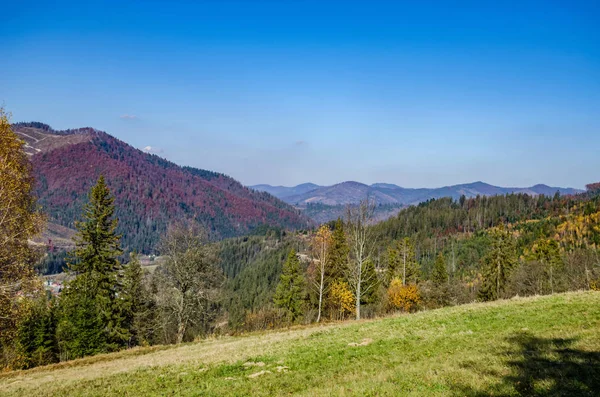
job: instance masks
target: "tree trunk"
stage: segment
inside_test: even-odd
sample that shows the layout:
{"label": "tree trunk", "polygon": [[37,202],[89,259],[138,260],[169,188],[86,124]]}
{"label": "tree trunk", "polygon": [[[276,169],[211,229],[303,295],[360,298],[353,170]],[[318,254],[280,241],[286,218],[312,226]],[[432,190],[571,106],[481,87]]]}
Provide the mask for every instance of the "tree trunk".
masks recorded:
{"label": "tree trunk", "polygon": [[178,326],[177,337],[176,343],[179,344],[181,344],[183,340],[186,328],[185,322],[180,322]]}
{"label": "tree trunk", "polygon": [[585,266],[585,272],[586,280],[587,286],[586,284],[586,289],[590,289],[590,284],[591,284],[590,280],[589,271],[586,263]]}
{"label": "tree trunk", "polygon": [[322,303],[324,284],[324,268],[321,272],[321,277],[319,293],[319,297],[318,316],[316,322],[320,322],[321,315],[322,309]]}
{"label": "tree trunk", "polygon": [[554,266],[550,265],[550,278],[551,290],[551,294],[555,293],[554,292],[553,285],[553,267]]}
{"label": "tree trunk", "polygon": [[496,285],[497,289],[497,294],[496,299],[500,299],[500,293],[499,295],[500,288],[500,284],[501,268],[501,264],[499,260],[498,259],[497,266],[497,281]]}
{"label": "tree trunk", "polygon": [[360,309],[361,293],[362,271],[362,263],[358,261],[358,273],[356,291],[356,320],[360,320]]}
{"label": "tree trunk", "polygon": [[406,241],[404,242],[403,255],[403,286],[407,285],[406,284]]}

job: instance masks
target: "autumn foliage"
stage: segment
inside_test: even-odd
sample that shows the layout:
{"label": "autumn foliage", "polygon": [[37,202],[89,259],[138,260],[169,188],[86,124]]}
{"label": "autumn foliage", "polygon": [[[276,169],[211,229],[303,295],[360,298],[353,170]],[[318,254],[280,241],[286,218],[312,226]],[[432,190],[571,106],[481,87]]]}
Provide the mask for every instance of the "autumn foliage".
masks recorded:
{"label": "autumn foliage", "polygon": [[18,354],[13,348],[19,322],[25,318],[29,310],[28,298],[40,289],[32,267],[33,253],[27,241],[41,230],[42,218],[37,212],[35,200],[32,194],[33,184],[29,162],[23,148],[23,143],[12,130],[7,115],[0,107],[0,350],[0,362],[10,366],[18,360]]}
{"label": "autumn foliage", "polygon": [[64,226],[73,228],[85,204],[88,191],[101,174],[105,176],[108,186],[115,196],[116,216],[119,220],[118,233],[124,236],[122,242],[125,251],[152,252],[157,246],[160,235],[166,232],[168,224],[174,220],[191,219],[207,228],[213,237],[230,237],[247,233],[262,225],[296,228],[306,227],[309,222],[290,206],[268,194],[251,190],[228,176],[219,173],[187,167],[181,167],[158,156],[142,152],[103,132],[92,129],[70,130],[69,134],[83,134],[89,138],[77,144],[67,145],[36,154],[31,159],[37,182],[36,193],[43,208],[52,220]]}
{"label": "autumn foliage", "polygon": [[329,293],[329,302],[332,318],[339,320],[344,319],[348,316],[354,314],[355,310],[354,304],[355,298],[347,282],[336,280],[331,285]]}
{"label": "autumn foliage", "polygon": [[387,292],[389,305],[391,309],[400,310],[407,312],[412,312],[417,308],[421,301],[418,288],[415,284],[403,285],[402,280],[395,278],[391,281]]}

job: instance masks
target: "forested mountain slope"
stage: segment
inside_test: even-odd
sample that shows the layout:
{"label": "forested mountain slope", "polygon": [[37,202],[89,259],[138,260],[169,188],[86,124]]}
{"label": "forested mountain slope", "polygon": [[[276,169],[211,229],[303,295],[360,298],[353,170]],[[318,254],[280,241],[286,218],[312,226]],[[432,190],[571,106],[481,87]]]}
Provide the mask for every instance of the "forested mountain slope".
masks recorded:
{"label": "forested mountain slope", "polygon": [[[366,314],[384,313],[389,309],[390,277],[398,277],[404,257],[412,268],[410,282],[417,286],[420,299],[418,306],[427,308],[466,303],[479,299],[491,299],[481,294],[491,278],[489,271],[495,255],[503,255],[507,268],[500,297],[546,294],[570,290],[596,288],[600,283],[600,184],[589,184],[587,192],[571,196],[514,194],[499,196],[454,199],[450,198],[435,199],[403,209],[394,217],[370,227],[368,246],[376,277],[371,278],[371,294],[362,301]],[[264,236],[224,241],[221,246],[224,270],[227,276],[225,307],[231,327],[246,329],[277,326],[279,312],[273,309],[273,298],[286,255],[293,247],[298,253],[309,284],[306,290],[306,321],[314,321],[315,293],[311,264],[315,258],[310,245],[316,236],[297,233],[283,236]],[[348,272],[341,278],[351,286],[352,253],[346,252],[341,259]],[[327,225],[335,232],[339,226],[345,229],[341,243],[351,245],[346,224],[331,222]],[[336,298],[330,296],[327,289],[325,308],[335,306]],[[336,243],[330,242],[330,258],[336,257]],[[498,235],[507,240],[507,245],[499,248]],[[441,271],[443,282],[437,278]]]}
{"label": "forested mountain slope", "polygon": [[79,217],[88,191],[102,173],[116,199],[117,215],[119,219],[119,232],[124,236],[122,241],[124,249],[151,252],[169,223],[175,220],[189,219],[200,223],[206,227],[214,238],[230,237],[246,233],[262,225],[296,229],[305,227],[311,223],[291,206],[266,193],[257,192],[247,188],[228,176],[214,172],[179,166],[160,157],[140,151],[104,132],[90,128],[62,131],[55,131],[43,123],[16,123],[13,128],[27,143],[27,151],[31,159],[37,184],[36,192],[43,211],[49,215],[51,221],[72,228]]}

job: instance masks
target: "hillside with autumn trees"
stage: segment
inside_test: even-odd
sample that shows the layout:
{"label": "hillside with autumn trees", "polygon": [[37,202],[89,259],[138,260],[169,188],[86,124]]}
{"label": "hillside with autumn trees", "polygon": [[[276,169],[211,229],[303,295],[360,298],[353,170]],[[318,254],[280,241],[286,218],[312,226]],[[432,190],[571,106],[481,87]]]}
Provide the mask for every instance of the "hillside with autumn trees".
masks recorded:
{"label": "hillside with autumn trees", "polygon": [[[178,344],[213,335],[232,334],[310,324],[367,319],[526,296],[551,295],[578,290],[600,290],[600,184],[589,184],[585,193],[561,196],[515,194],[435,199],[404,209],[387,221],[377,223],[374,218],[376,203],[367,199],[346,207],[344,216],[331,222],[294,231],[267,209],[301,227],[304,219],[271,196],[250,191],[223,175],[174,165],[159,157],[147,155],[93,128],[55,133],[35,125],[17,125],[14,132],[6,116],[0,114],[4,145],[0,147],[3,171],[0,194],[10,199],[0,204],[3,242],[0,246],[2,316],[0,340],[2,366],[7,369],[25,369],[140,346]],[[46,219],[67,225],[78,220],[62,288],[55,292],[35,271],[35,263],[51,254],[31,239],[45,229],[67,233],[45,223]],[[162,257],[157,265],[145,268],[135,253],[125,253],[135,244],[146,244]],[[370,340],[348,342],[349,347],[368,346]],[[36,204],[35,188],[45,214]],[[235,220],[252,219],[243,225]]]}
{"label": "hillside with autumn trees", "polygon": [[[321,315],[332,320],[354,317],[359,309],[365,317],[379,316],[398,311],[404,312],[519,296],[542,295],[572,290],[600,289],[600,184],[589,184],[585,193],[575,195],[531,196],[526,194],[434,199],[405,209],[389,220],[372,225],[367,223],[360,234],[356,229],[356,218],[348,217],[323,225],[319,231],[226,240],[221,245],[222,265],[228,275],[224,305],[232,328],[250,330],[282,326],[290,319],[286,315],[292,306],[277,305],[277,287],[284,279],[286,256],[292,249],[298,252],[301,273],[306,285],[295,298],[302,303],[302,316],[294,321],[313,322]],[[358,243],[365,244],[364,256],[359,267]],[[326,248],[326,255],[321,254],[315,245]],[[318,267],[325,256],[325,269]],[[328,238],[323,242],[322,236],[323,227]]]}
{"label": "hillside with autumn trees", "polygon": [[310,226],[310,221],[289,205],[266,193],[257,192],[245,187],[231,177],[215,172],[179,166],[156,155],[145,153],[104,132],[91,128],[57,131],[42,123],[16,123],[13,128],[27,144],[25,148],[32,162],[38,202],[51,221],[67,227],[74,228],[91,187],[100,175],[104,175],[115,198],[119,222],[118,233],[123,236],[122,242],[124,250],[150,253],[155,250],[160,236],[165,232],[168,224],[173,220],[189,219],[205,227],[214,239],[234,236],[248,233],[262,226],[274,226],[294,229]]}

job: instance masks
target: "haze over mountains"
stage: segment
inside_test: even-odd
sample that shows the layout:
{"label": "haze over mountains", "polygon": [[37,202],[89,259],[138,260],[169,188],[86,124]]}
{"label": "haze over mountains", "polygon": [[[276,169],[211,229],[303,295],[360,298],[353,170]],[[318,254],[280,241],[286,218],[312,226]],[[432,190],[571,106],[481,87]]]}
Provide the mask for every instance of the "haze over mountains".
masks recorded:
{"label": "haze over mountains", "polygon": [[463,195],[468,197],[499,195],[514,193],[522,193],[532,195],[554,195],[557,191],[562,195],[576,194],[582,191],[574,188],[553,187],[542,184],[524,188],[514,187],[500,187],[481,182],[477,182],[434,188],[404,188],[390,183],[377,183],[370,185],[352,181],[348,181],[330,186],[321,186],[311,183],[305,183],[294,187],[272,186],[265,184],[250,186],[254,190],[267,192],[292,205],[303,206],[310,204],[320,204],[332,206],[354,204],[367,197],[373,199],[377,204],[386,205],[413,205],[433,198],[450,197],[457,199]]}
{"label": "haze over mountains", "polygon": [[580,190],[540,185],[524,188],[511,188],[499,187],[480,182],[435,188],[412,189],[386,183],[378,183],[370,185],[349,181],[330,186],[320,186],[309,182],[292,187],[263,185],[257,185],[247,188],[232,178],[215,172],[180,166],[155,155],[138,150],[104,132],[91,128],[57,131],[42,122],[16,123],[14,129],[26,143],[26,151],[31,159],[37,183],[39,202],[52,223],[72,229],[87,199],[88,190],[101,174],[105,176],[116,198],[117,212],[120,222],[119,232],[124,234],[124,248],[146,253],[154,250],[160,236],[172,221],[182,219],[195,221],[205,226],[215,238],[231,237],[248,233],[261,226],[271,226],[296,229],[311,225],[312,221],[325,222],[343,215],[345,204],[355,204],[367,197],[374,199],[378,205],[376,219],[381,220],[394,215],[401,208],[435,198],[486,195],[501,195],[509,193],[522,193],[533,195],[575,194]]}
{"label": "haze over mountains", "polygon": [[183,220],[197,222],[207,228],[213,238],[222,238],[246,234],[262,226],[270,226],[295,229],[310,225],[311,221],[291,206],[269,194],[249,189],[230,177],[219,173],[188,167],[182,167],[155,155],[143,152],[101,131],[91,128],[57,131],[40,122],[13,124],[13,129],[26,143],[26,152],[30,156],[37,185],[36,192],[39,203],[51,222],[73,229],[77,220],[81,219],[82,208],[87,201],[88,191],[102,173],[114,195],[119,221],[118,232],[123,234],[122,244],[125,249],[146,253],[154,251],[160,237],[172,221]]}
{"label": "haze over mountains", "polygon": [[520,193],[534,196],[541,195],[552,196],[558,192],[562,195],[569,195],[581,192],[581,190],[571,188],[553,187],[542,184],[529,187],[500,187],[481,182],[477,182],[434,188],[404,188],[394,184],[384,183],[377,183],[370,185],[352,181],[348,181],[330,186],[321,186],[311,183],[305,183],[294,187],[272,186],[264,184],[251,186],[254,190],[267,192],[294,206],[305,210],[309,216],[318,221],[325,221],[333,219],[343,214],[341,207],[350,204],[355,204],[368,197],[376,202],[380,206],[376,214],[378,219],[383,219],[396,213],[401,208],[408,205],[414,205],[432,199],[446,197],[458,199],[462,196],[468,197],[502,195],[513,193]]}

